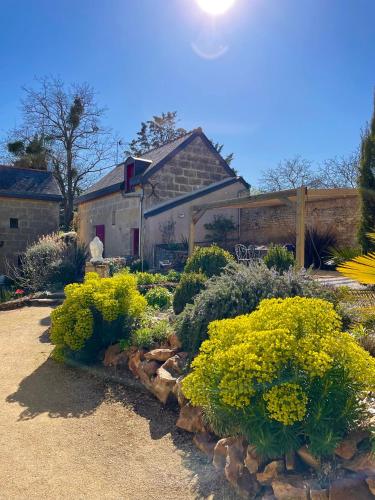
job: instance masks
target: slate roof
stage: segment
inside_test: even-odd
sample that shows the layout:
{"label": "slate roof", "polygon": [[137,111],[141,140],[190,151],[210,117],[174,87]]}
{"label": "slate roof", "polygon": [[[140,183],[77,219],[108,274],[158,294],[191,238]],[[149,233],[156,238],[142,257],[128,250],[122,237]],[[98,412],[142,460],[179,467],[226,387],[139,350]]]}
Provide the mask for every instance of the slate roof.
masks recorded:
{"label": "slate roof", "polygon": [[47,171],[12,167],[13,166],[0,165],[0,197],[7,197],[44,200],[49,201],[61,201],[62,198],[60,190],[56,180],[51,172]]}
{"label": "slate roof", "polygon": [[[198,136],[217,154],[218,154],[211,143],[207,138],[200,128],[198,128],[185,134],[179,138],[169,142],[159,148],[151,150],[143,155],[139,160],[152,161],[151,165],[146,168],[141,177],[141,181],[145,181],[158,170],[173,156]],[[127,163],[125,162],[118,165],[111,171],[98,181],[87,189],[77,200],[78,203],[90,200],[116,191],[123,188],[124,180],[124,165]],[[228,171],[228,175],[234,176],[233,172],[224,160],[218,155],[221,159],[222,165]]]}
{"label": "slate roof", "polygon": [[212,192],[216,191],[233,184],[239,182],[243,184],[245,189],[250,187],[243,178],[239,176],[227,178],[215,183],[209,185],[191,192],[158,205],[144,212],[144,217],[148,218],[159,214],[170,209],[206,195]]}

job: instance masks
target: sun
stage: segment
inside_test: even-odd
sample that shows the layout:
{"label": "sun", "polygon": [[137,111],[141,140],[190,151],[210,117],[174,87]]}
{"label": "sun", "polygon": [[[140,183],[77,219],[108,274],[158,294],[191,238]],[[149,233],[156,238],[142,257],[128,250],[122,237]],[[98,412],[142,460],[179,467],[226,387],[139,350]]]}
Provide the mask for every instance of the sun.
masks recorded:
{"label": "sun", "polygon": [[202,10],[209,14],[214,15],[218,15],[223,14],[232,7],[236,0],[196,0],[197,3]]}

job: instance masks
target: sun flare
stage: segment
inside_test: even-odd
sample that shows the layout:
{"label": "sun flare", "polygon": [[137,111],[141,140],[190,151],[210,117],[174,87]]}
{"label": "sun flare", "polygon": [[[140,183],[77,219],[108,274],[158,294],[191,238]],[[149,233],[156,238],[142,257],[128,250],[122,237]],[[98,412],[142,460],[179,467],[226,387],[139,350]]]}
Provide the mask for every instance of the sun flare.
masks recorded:
{"label": "sun flare", "polygon": [[231,8],[235,2],[235,0],[196,0],[197,3],[202,10],[211,15],[218,15],[223,14]]}

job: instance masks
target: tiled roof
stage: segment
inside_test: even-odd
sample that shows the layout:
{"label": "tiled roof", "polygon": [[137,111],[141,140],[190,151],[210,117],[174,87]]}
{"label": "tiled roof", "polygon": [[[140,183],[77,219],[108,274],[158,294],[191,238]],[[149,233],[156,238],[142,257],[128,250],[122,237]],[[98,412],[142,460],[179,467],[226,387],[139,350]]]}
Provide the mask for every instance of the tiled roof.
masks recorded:
{"label": "tiled roof", "polygon": [[245,189],[249,187],[245,180],[239,176],[237,177],[233,177],[227,178],[215,183],[209,185],[176,198],[170,200],[153,207],[144,213],[144,217],[146,218],[154,216],[170,209],[206,195],[212,192],[216,191],[240,181],[243,185]]}
{"label": "tiled roof", "polygon": [[[204,134],[200,128],[198,128],[187,133],[181,137],[167,143],[160,147],[143,154],[138,160],[152,161],[151,165],[146,168],[141,175],[143,182],[159,169],[175,154],[198,136],[218,155],[223,166],[228,171],[228,175],[235,176],[229,167],[216,151],[211,143]],[[118,165],[112,170],[97,182],[88,188],[77,200],[78,203],[82,202],[115,192],[122,187],[124,180],[124,165],[127,163],[125,162]]]}
{"label": "tiled roof", "polygon": [[0,165],[0,197],[11,197],[35,199],[41,199],[53,201],[62,201],[61,192],[52,172],[48,171],[20,168],[10,166]]}

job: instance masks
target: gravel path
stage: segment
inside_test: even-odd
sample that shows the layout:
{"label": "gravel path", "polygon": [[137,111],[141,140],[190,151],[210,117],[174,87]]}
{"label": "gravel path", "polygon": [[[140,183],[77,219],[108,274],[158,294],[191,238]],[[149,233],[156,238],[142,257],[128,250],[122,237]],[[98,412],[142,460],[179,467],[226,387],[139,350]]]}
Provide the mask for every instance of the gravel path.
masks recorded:
{"label": "gravel path", "polygon": [[0,312],[0,499],[114,499],[157,500],[205,498],[229,500],[234,497],[229,487],[191,442],[191,436],[174,428],[176,414],[173,409],[165,409],[150,396],[101,379],[87,372],[57,364],[48,358],[52,347],[45,332],[49,324],[49,308],[31,307],[13,311]]}

